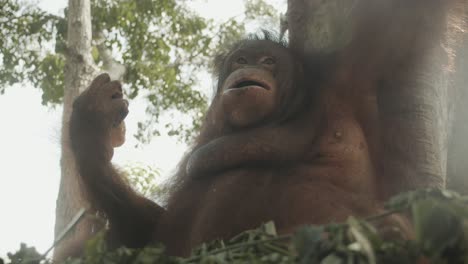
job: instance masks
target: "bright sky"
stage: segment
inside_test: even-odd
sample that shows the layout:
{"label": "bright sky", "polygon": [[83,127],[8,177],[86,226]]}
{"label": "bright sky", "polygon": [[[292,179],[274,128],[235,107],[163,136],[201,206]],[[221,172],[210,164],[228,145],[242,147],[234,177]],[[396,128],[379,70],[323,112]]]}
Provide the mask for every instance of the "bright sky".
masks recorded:
{"label": "bright sky", "polygon": [[[55,203],[59,185],[60,171],[59,163],[60,151],[61,108],[53,109],[47,108],[41,105],[41,91],[32,87],[15,86],[7,89],[5,94],[0,96],[0,119],[2,123],[0,130],[0,204],[1,211],[0,222],[0,257],[18,249],[20,242],[24,242],[31,246],[35,246],[39,252],[43,252],[52,244],[55,216]],[[124,146],[116,150],[114,161],[118,164],[123,164],[140,162],[160,169],[163,175],[169,174],[181,157],[186,148],[184,144],[177,143],[174,139],[164,136],[155,138],[150,145],[137,149],[133,147],[136,143],[132,136],[136,131],[136,123],[144,116],[144,104],[130,101],[130,113],[126,120],[127,128],[127,141]],[[224,20],[243,13],[243,0],[222,1],[218,0],[197,0],[192,5],[203,16],[220,20]],[[61,13],[67,4],[67,0],[38,0],[40,7],[55,14]],[[284,7],[284,0],[268,0],[267,2]],[[212,89],[210,84],[206,89]]]}

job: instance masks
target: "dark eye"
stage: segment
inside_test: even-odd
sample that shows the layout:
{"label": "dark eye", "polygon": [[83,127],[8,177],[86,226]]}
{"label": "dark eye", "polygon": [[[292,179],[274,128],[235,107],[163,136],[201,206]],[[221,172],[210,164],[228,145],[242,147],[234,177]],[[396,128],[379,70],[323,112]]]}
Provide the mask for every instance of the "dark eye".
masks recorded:
{"label": "dark eye", "polygon": [[264,64],[268,65],[272,65],[276,63],[275,58],[271,57],[267,57],[263,59],[261,63]]}
{"label": "dark eye", "polygon": [[238,57],[240,58],[237,58],[236,63],[241,64],[247,64],[247,62],[246,58],[242,57]]}

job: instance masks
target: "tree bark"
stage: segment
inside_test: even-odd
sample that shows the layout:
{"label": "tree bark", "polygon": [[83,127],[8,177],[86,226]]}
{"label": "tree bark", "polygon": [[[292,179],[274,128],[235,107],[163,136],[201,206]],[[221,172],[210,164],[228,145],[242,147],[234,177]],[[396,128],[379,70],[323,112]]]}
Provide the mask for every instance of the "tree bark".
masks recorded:
{"label": "tree bark", "polygon": [[[453,91],[454,103],[454,118],[449,142],[448,155],[448,187],[465,195],[468,195],[468,162],[465,161],[468,154],[468,142],[467,138],[468,132],[468,50],[468,35],[465,35],[458,46],[457,55],[455,62],[456,69],[453,83],[454,87]],[[468,15],[466,12],[463,17],[465,21],[468,21]]]}
{"label": "tree bark", "polygon": [[[60,165],[61,163],[61,178],[56,208],[55,239],[59,235],[80,209],[89,207],[83,193],[80,189],[80,184],[73,155],[70,148],[69,139],[69,128],[68,124],[72,109],[72,105],[75,97],[83,91],[91,81],[93,76],[97,74],[91,55],[91,42],[92,38],[91,27],[90,0],[69,0],[68,11],[68,24],[67,47],[65,71],[65,79],[61,141],[62,151]],[[58,245],[54,251],[54,260],[59,261],[66,257],[65,255],[80,249],[80,244],[93,233],[93,224],[91,219],[85,218]]]}

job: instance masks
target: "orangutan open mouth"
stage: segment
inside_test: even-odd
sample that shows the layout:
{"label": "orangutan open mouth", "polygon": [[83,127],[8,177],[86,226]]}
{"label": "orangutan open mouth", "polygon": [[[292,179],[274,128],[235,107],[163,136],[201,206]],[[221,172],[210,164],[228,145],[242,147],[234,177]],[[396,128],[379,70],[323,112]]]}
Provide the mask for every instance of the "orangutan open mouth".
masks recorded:
{"label": "orangutan open mouth", "polygon": [[234,83],[234,85],[228,89],[234,89],[253,88],[261,88],[266,90],[270,90],[270,86],[267,83],[255,80],[249,79],[242,79]]}

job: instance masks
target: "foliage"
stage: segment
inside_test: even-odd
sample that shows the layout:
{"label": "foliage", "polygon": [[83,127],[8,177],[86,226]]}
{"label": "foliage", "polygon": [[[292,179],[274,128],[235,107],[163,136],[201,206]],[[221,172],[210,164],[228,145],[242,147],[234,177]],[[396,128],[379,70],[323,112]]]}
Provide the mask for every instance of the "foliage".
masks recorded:
{"label": "foliage", "polygon": [[246,9],[245,15],[247,20],[254,21],[260,24],[264,28],[274,28],[279,29],[280,16],[277,10],[271,5],[262,0],[249,0],[245,2],[245,11]]}
{"label": "foliage", "polygon": [[[145,96],[151,104],[147,111],[151,116],[146,122],[140,123],[140,131],[150,131],[146,138],[144,133],[138,133],[139,139],[144,140],[156,134],[157,130],[151,128],[157,121],[163,110],[175,109],[192,114],[204,111],[206,107],[206,101],[201,92],[192,90],[192,88],[197,81],[194,75],[189,73],[205,65],[207,58],[212,51],[212,39],[204,32],[210,28],[209,22],[196,15],[185,7],[173,0],[157,1],[150,0],[134,1],[92,1],[93,32],[99,32],[106,35],[104,44],[107,49],[118,51],[114,53],[114,59],[126,66],[126,71],[123,79],[127,86],[128,95],[131,99],[138,95],[141,89],[147,89]],[[170,133],[178,134],[181,132],[170,126]],[[102,56],[96,58],[99,65],[103,64]],[[195,127],[199,127],[199,122],[191,124]],[[199,117],[191,119],[199,121]]]}
{"label": "foliage", "polygon": [[131,186],[136,190],[142,195],[147,197],[151,197],[160,196],[163,190],[156,183],[158,177],[160,177],[160,173],[159,170],[155,169],[150,166],[142,164],[130,164],[125,166],[123,170],[126,178],[127,178]]}
{"label": "foliage", "polygon": [[[122,79],[126,86],[127,95],[132,99],[139,95],[144,96],[149,104],[147,111],[147,118],[139,123],[139,130],[136,136],[141,142],[147,142],[155,135],[161,133],[158,124],[163,113],[174,111],[186,115],[186,123],[168,122],[163,125],[169,133],[187,141],[200,126],[201,118],[207,107],[207,96],[194,86],[200,85],[206,90],[211,84],[200,84],[196,73],[207,70],[212,58],[221,47],[244,35],[244,22],[273,16],[276,11],[262,0],[245,0],[248,8],[245,15],[245,20],[230,19],[220,25],[211,20],[202,18],[189,9],[186,1],[168,0],[91,0],[93,39],[93,47],[92,54],[96,64],[104,71],[115,71],[115,64],[125,68]],[[64,67],[67,54],[67,8],[62,16],[51,15],[30,4],[26,5],[18,0],[0,0],[0,94],[8,86],[26,81],[43,90],[42,103],[46,105],[54,105],[62,102],[64,83]]]}
{"label": "foliage", "polygon": [[[361,220],[350,217],[345,223],[320,226],[306,226],[298,230],[295,234],[278,236],[273,223],[268,223],[255,230],[249,230],[227,241],[219,240],[204,244],[194,250],[191,256],[187,258],[171,257],[164,254],[164,247],[160,245],[153,245],[143,249],[120,248],[114,251],[107,251],[103,232],[88,242],[83,259],[70,259],[65,262],[69,264],[88,263],[227,263],[318,263],[323,264],[356,263],[441,263],[468,263],[468,198],[449,191],[431,190],[420,190],[400,195],[392,199],[387,205],[388,213]],[[382,220],[391,213],[409,210],[416,233],[415,239],[410,241],[398,239],[387,240],[381,237],[371,223]],[[38,258],[31,262],[29,257],[41,256],[33,249],[22,245],[20,250],[13,255],[9,254],[11,264],[24,263],[38,263]]]}
{"label": "foliage", "polygon": [[64,57],[50,52],[52,48],[51,42],[63,43],[63,33],[67,27],[64,19],[47,13],[31,5],[26,5],[17,1],[5,0],[0,0],[0,93],[3,93],[6,86],[25,81],[31,82],[33,86],[42,87],[43,93],[43,104],[50,103],[60,103],[63,95],[63,77]]}
{"label": "foliage", "polygon": [[[34,247],[27,247],[27,245],[23,243],[20,244],[20,249],[15,253],[8,253],[7,255],[10,260],[10,263],[25,263],[23,264],[30,263],[35,263],[39,262],[37,260],[42,258],[41,254],[38,253]],[[3,264],[4,262],[0,257],[0,263]]]}

